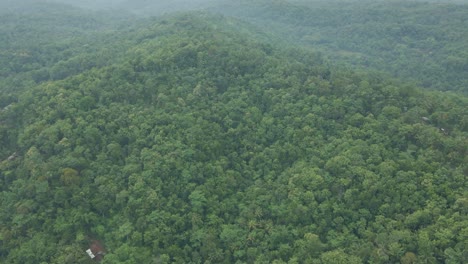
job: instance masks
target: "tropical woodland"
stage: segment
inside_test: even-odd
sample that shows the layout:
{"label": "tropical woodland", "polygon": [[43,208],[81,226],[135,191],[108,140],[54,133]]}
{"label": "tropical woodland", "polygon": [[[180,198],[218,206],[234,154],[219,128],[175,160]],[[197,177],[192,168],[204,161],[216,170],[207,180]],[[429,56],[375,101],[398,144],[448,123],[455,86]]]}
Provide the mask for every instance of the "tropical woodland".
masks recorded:
{"label": "tropical woodland", "polygon": [[239,1],[220,9],[221,4],[209,2],[203,10],[150,15],[122,9],[90,11],[57,2],[22,1],[0,5],[0,86],[0,262],[15,264],[97,263],[84,252],[97,240],[106,252],[100,263],[307,263],[316,264],[349,263],[440,263],[459,264],[468,263],[468,74],[468,5],[458,4],[379,2],[374,4],[296,1]]}

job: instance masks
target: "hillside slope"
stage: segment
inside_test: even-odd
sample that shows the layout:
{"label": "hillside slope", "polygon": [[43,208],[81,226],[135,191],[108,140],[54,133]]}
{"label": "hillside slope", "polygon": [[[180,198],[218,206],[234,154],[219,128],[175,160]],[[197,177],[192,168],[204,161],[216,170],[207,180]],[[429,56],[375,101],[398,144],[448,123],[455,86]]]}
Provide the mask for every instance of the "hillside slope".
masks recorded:
{"label": "hillside slope", "polygon": [[467,261],[468,204],[467,199],[467,97],[425,90],[377,75],[350,72],[329,67],[320,55],[297,49],[281,49],[238,32],[232,20],[199,12],[149,21],[126,40],[122,34],[122,45],[129,48],[113,55],[117,58],[111,65],[87,69],[59,80],[44,81],[19,94],[17,101],[0,112],[0,137],[2,148],[0,171],[0,261],[6,263],[92,263],[84,252],[91,240],[97,239],[105,245],[107,253],[102,263],[337,263],[440,262],[462,263]]}
{"label": "hillside slope", "polygon": [[[192,10],[204,10],[238,18],[250,23],[293,45],[320,50],[336,64],[341,64],[365,71],[380,71],[407,81],[413,81],[423,87],[441,91],[454,91],[467,94],[468,80],[468,36],[468,6],[466,1],[388,1],[346,0],[323,1],[319,0],[304,1],[298,0],[239,0],[235,1],[219,0],[126,1],[109,1],[104,0],[87,3],[82,1],[79,5],[92,8],[96,5],[105,10],[124,10],[136,14],[150,16]],[[57,0],[55,1],[76,4],[71,1]]]}
{"label": "hillside slope", "polygon": [[275,1],[257,0],[255,1],[232,1],[210,7],[211,10],[246,20],[277,36],[297,45],[321,50],[336,64],[344,63],[360,69],[382,71],[402,79],[413,81],[424,87],[444,91],[458,91],[466,94],[468,85],[468,15],[468,5],[449,3],[420,3],[413,1],[295,1],[279,0]]}

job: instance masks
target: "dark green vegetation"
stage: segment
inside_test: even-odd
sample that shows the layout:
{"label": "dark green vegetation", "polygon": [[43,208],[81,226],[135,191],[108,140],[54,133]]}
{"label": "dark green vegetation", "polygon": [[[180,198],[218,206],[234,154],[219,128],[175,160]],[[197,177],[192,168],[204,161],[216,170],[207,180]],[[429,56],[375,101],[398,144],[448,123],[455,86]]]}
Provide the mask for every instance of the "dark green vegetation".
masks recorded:
{"label": "dark green vegetation", "polygon": [[222,4],[218,11],[245,19],[274,34],[296,44],[320,50],[335,62],[344,63],[367,70],[377,70],[386,72],[396,77],[411,81],[415,81],[421,86],[444,91],[450,90],[467,93],[468,81],[468,5],[440,4],[433,4],[404,1],[349,1],[345,3],[338,1],[280,1],[262,0],[258,1],[232,1],[231,8],[226,9]]}
{"label": "dark green vegetation", "polygon": [[366,71],[381,71],[402,79],[415,82],[420,86],[442,91],[455,91],[467,93],[468,79],[468,4],[452,4],[458,1],[435,1],[436,3],[406,1],[340,0],[321,1],[317,0],[239,0],[235,1],[229,0],[174,0],[169,2],[140,0],[142,1],[122,1],[115,6],[140,14],[155,15],[178,9],[206,9],[245,20],[290,44],[298,45],[323,52],[334,63],[343,64]]}
{"label": "dark green vegetation", "polygon": [[[128,48],[123,40],[130,36],[118,36],[126,30],[122,25],[127,22],[124,15],[119,23],[115,23],[116,16],[105,13],[90,15],[80,10],[75,10],[66,5],[37,3],[33,1],[25,8],[20,5],[11,5],[0,6],[0,75],[2,83],[7,82],[2,89],[3,94],[5,89],[17,91],[18,86],[22,87],[29,84],[28,81],[38,82],[61,79],[81,72],[90,68],[103,66],[112,62],[112,52],[122,52]],[[117,46],[115,40],[120,40]]]}
{"label": "dark green vegetation", "polygon": [[237,20],[203,13],[194,13],[133,22],[126,26],[114,26],[92,16],[54,16],[65,30],[61,37],[54,37],[55,31],[46,31],[34,38],[34,32],[45,29],[37,20],[51,26],[46,8],[43,15],[2,16],[1,32],[17,32],[12,26],[27,25],[25,32],[32,39],[23,45],[23,34],[1,41],[3,55],[9,58],[1,61],[0,104],[0,263],[93,263],[85,253],[91,239],[103,240],[108,252],[102,263],[446,263],[466,263],[468,259],[468,193],[467,168],[468,99],[462,95],[431,91],[374,73],[356,72],[332,66],[320,54],[293,47],[278,47]]}

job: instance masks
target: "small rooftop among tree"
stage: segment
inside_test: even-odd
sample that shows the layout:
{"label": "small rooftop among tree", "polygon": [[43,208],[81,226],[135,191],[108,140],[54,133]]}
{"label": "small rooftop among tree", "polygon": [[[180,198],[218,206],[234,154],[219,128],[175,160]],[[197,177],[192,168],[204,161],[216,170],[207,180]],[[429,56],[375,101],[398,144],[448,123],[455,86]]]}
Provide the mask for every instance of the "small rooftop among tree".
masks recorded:
{"label": "small rooftop among tree", "polygon": [[90,258],[96,261],[101,261],[104,257],[105,253],[105,249],[102,243],[103,242],[101,242],[97,240],[92,240],[90,245],[89,249],[86,250],[86,252]]}

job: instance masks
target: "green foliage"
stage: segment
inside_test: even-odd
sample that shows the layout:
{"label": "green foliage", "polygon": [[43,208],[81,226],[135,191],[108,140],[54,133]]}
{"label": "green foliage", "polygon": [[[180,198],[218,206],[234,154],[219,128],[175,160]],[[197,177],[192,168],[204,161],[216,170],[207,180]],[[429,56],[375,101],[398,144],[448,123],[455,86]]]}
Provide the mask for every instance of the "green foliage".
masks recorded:
{"label": "green foliage", "polygon": [[[465,118],[468,99],[462,95],[428,91],[375,73],[357,72],[331,66],[321,55],[302,49],[281,47],[252,38],[252,32],[240,34],[235,20],[201,13],[189,13],[138,22],[133,33],[125,32],[112,44],[113,60],[95,67],[74,68],[59,78],[29,83],[16,91],[1,87],[2,104],[11,105],[0,112],[0,263],[91,263],[85,252],[93,238],[105,243],[107,254],[101,263],[451,263],[466,263],[468,234],[467,171],[467,122]],[[61,66],[75,59],[57,54]],[[76,56],[86,61],[93,57],[77,51]],[[97,45],[96,52],[105,49],[105,41]],[[56,63],[44,65],[47,71],[51,70]],[[20,78],[25,72],[17,72],[12,77]]]}
{"label": "green foliage", "polygon": [[244,19],[285,40],[303,46],[321,50],[336,63],[362,69],[383,71],[402,79],[414,81],[423,86],[439,90],[467,93],[468,78],[466,74],[468,67],[468,30],[466,16],[468,5],[448,3],[431,4],[412,1],[284,1],[253,0],[255,1],[240,1],[235,4],[219,4],[219,8],[211,7],[216,11]]}

